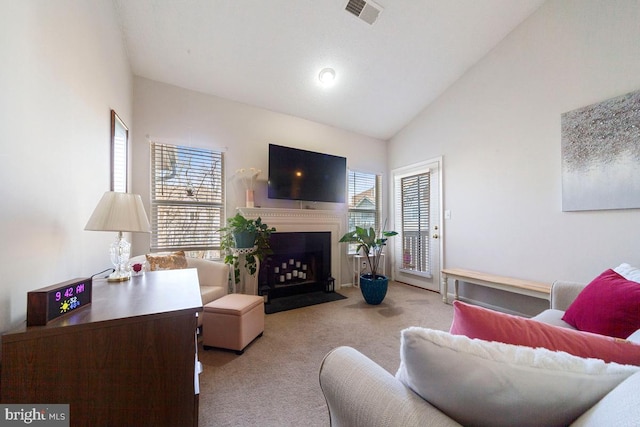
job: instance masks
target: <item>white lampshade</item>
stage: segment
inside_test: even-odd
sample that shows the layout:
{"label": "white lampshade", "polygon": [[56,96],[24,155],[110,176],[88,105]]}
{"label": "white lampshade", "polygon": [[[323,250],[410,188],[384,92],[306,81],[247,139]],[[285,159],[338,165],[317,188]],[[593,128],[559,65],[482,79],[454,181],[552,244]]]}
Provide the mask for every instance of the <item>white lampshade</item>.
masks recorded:
{"label": "white lampshade", "polygon": [[114,192],[109,191],[105,193],[99,202],[85,227],[85,230],[100,231],[131,232],[152,232],[140,195],[128,193]]}

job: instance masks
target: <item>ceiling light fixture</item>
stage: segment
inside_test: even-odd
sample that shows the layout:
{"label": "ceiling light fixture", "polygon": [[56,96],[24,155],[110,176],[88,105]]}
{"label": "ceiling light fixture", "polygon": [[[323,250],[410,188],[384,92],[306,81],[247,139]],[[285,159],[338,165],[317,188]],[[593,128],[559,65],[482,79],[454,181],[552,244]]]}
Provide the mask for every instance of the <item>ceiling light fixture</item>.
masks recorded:
{"label": "ceiling light fixture", "polygon": [[318,76],[320,83],[326,86],[328,86],[334,83],[336,75],[335,70],[331,68],[325,68],[320,71],[320,72]]}

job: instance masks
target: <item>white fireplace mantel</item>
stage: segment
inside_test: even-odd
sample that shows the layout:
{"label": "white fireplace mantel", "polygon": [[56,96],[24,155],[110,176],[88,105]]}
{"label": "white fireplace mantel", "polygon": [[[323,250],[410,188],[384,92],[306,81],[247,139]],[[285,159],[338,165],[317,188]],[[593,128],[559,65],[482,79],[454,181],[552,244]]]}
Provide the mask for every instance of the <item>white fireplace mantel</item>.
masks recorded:
{"label": "white fireplace mantel", "polygon": [[339,287],[341,282],[341,264],[340,259],[341,249],[338,241],[345,232],[346,216],[346,212],[329,210],[299,209],[264,208],[246,208],[242,207],[237,209],[245,218],[252,219],[261,218],[264,223],[271,227],[275,227],[277,232],[331,232],[331,274],[336,280],[337,287]]}

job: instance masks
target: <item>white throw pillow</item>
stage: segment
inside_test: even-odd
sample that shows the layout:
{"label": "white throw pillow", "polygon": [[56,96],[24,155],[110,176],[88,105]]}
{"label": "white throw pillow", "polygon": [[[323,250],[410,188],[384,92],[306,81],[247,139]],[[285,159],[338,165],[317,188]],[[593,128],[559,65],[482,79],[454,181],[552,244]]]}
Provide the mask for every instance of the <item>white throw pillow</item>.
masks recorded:
{"label": "white throw pillow", "polygon": [[627,280],[636,282],[640,284],[640,269],[634,267],[626,263],[622,263],[617,267],[612,269],[617,273],[623,277]]}
{"label": "white throw pillow", "polygon": [[638,371],[640,367],[604,362],[598,359],[587,359],[574,356],[567,353],[480,340],[429,329],[412,327],[402,331],[401,348],[401,363],[395,377],[430,403],[461,424],[468,426],[553,426],[568,425],[626,378]]}

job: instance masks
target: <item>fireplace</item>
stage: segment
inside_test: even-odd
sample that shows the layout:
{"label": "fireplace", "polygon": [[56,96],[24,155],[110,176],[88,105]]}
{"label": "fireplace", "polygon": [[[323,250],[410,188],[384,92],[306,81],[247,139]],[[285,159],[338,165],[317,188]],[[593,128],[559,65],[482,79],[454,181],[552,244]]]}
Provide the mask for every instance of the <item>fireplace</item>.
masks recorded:
{"label": "fireplace", "polygon": [[297,294],[324,290],[331,273],[331,232],[276,232],[271,234],[270,245],[274,253],[267,257],[261,264],[258,279],[259,288],[262,294],[268,291],[270,299]]}
{"label": "fireplace", "polygon": [[339,211],[312,209],[255,208],[243,208],[237,210],[246,218],[254,219],[261,218],[263,222],[277,229],[277,233],[292,232],[326,232],[330,234],[330,261],[324,263],[324,268],[329,268],[332,277],[336,278],[336,289],[340,289],[341,277],[341,251],[339,240],[344,232],[344,226],[346,222],[346,213]]}

